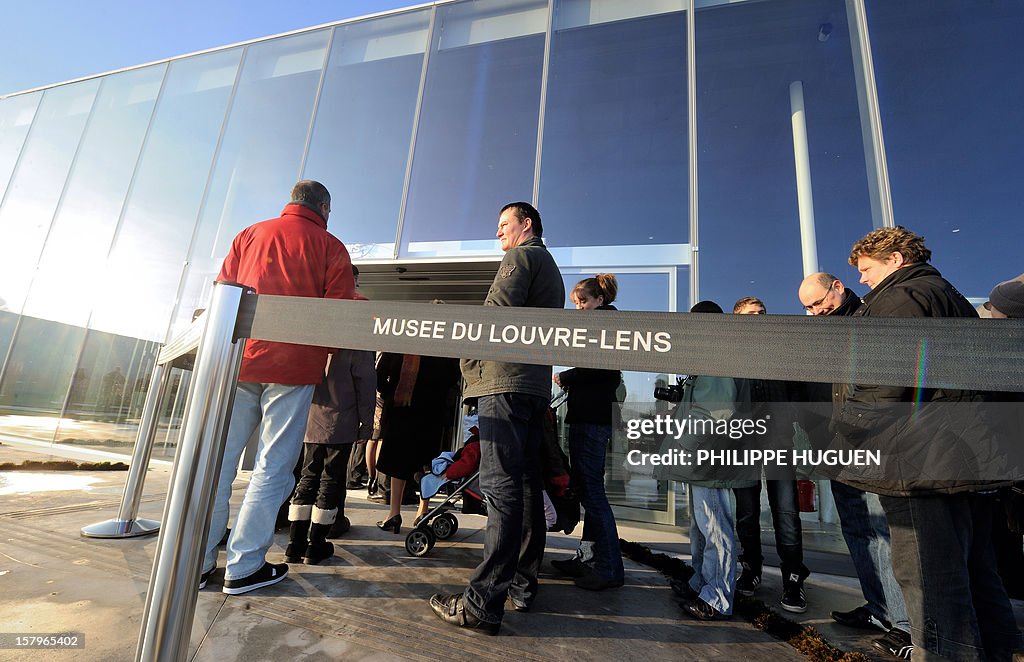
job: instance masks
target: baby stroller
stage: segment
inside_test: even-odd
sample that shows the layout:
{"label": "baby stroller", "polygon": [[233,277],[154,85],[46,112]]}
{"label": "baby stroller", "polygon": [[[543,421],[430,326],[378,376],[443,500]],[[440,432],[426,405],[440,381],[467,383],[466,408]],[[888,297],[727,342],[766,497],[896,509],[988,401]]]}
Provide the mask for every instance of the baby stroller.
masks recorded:
{"label": "baby stroller", "polygon": [[430,499],[445,490],[446,495],[439,505],[428,511],[407,536],[404,546],[410,555],[418,557],[426,555],[438,540],[445,540],[454,536],[458,529],[458,519],[452,512],[457,501],[461,501],[463,514],[486,514],[486,505],[479,487],[479,459],[480,455],[478,430],[475,426],[470,429],[471,435],[462,449],[457,452],[445,452],[431,461],[431,472],[419,476],[421,498]]}
{"label": "baby stroller", "polygon": [[[410,555],[420,557],[426,555],[438,541],[451,538],[458,531],[458,520],[452,512],[455,502],[460,499],[463,514],[486,514],[486,501],[479,487],[479,429],[473,425],[465,445],[457,453],[445,452],[431,462],[431,473],[419,477],[421,498],[430,499],[443,490],[447,490],[446,498],[424,516],[406,537],[406,550]],[[542,475],[545,486],[545,497],[554,510],[554,516],[548,518],[548,530],[571,533],[579,520],[580,501],[569,485],[568,460],[558,443],[554,412],[560,399],[556,398],[549,410],[541,452]]]}

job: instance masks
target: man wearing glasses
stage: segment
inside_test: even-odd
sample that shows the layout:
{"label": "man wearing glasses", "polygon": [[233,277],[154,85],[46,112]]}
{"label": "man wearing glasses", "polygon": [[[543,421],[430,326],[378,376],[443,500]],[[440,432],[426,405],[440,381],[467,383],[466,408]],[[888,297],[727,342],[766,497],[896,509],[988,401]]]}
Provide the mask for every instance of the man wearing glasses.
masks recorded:
{"label": "man wearing glasses", "polygon": [[[867,629],[877,628],[890,633],[874,642],[874,647],[900,658],[899,651],[891,650],[889,639],[897,638],[905,645],[910,639],[910,629],[902,592],[893,574],[891,560],[889,527],[878,496],[832,480],[831,489],[841,521],[841,527],[867,604],[848,611],[831,611],[831,618],[846,626]],[[799,287],[798,298],[810,314],[817,316],[829,315],[850,316],[861,306],[861,298],[832,274],[820,272],[807,276]],[[830,387],[829,395],[821,394],[820,401],[829,401],[837,389]],[[822,391],[829,385],[820,385]]]}
{"label": "man wearing glasses", "polygon": [[807,276],[802,282],[799,288],[798,297],[805,309],[815,316],[836,314],[842,316],[851,315],[861,304],[860,297],[844,286],[842,282],[834,275],[822,272],[818,272]]}

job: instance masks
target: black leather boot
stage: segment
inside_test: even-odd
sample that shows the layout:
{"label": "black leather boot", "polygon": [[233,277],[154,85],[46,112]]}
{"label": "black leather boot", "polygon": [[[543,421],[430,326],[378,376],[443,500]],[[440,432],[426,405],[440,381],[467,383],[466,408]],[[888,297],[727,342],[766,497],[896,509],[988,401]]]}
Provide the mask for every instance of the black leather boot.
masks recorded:
{"label": "black leather boot", "polygon": [[309,543],[303,560],[305,564],[315,565],[333,556],[334,548],[333,544],[327,541],[326,537],[331,527],[331,524],[325,524],[313,523],[309,530]]}
{"label": "black leather boot", "polygon": [[290,521],[290,528],[289,541],[285,553],[285,561],[288,563],[301,563],[307,551],[308,543],[308,537],[310,530],[311,523],[309,519],[304,520]]}

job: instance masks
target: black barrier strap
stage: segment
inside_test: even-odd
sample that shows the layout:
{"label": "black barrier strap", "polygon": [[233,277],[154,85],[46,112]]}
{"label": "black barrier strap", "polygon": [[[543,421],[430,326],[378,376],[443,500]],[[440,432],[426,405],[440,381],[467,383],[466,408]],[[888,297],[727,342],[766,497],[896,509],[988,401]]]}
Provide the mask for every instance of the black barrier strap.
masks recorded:
{"label": "black barrier strap", "polygon": [[232,340],[236,341],[240,339],[252,337],[252,329],[255,316],[258,297],[253,289],[247,288],[243,291],[239,306],[238,315],[235,323]]}
{"label": "black barrier strap", "polygon": [[259,295],[250,325],[251,338],[300,344],[551,365],[559,365],[635,371],[777,379],[820,382],[1024,391],[1024,320],[985,320],[979,319],[768,316],[611,311],[587,311],[344,300]]}

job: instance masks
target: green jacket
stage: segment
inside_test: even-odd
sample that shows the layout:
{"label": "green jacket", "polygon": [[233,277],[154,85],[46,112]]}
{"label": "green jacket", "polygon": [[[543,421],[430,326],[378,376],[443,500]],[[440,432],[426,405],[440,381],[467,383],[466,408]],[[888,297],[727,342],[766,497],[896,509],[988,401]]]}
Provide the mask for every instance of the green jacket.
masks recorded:
{"label": "green jacket", "polygon": [[[563,308],[565,300],[564,285],[557,265],[541,239],[533,237],[506,252],[483,305],[543,308]],[[536,395],[548,399],[552,395],[551,366],[465,359],[460,362],[465,383],[464,398],[476,397],[501,393],[515,393]]]}
{"label": "green jacket", "polygon": [[[727,377],[691,376],[684,383],[683,398],[673,414],[675,419],[727,421],[736,416],[750,415],[750,390],[748,380]],[[694,464],[690,466],[674,465],[661,465],[655,475],[662,480],[676,480],[710,488],[741,488],[755,486],[760,481],[749,478],[754,470],[760,476],[760,471],[748,467],[698,466]],[[743,449],[742,439],[731,439],[726,435],[700,435],[685,433],[677,437],[673,435],[667,435],[659,452],[664,453],[674,449],[686,452],[692,460],[697,458],[697,450],[722,450]]]}

